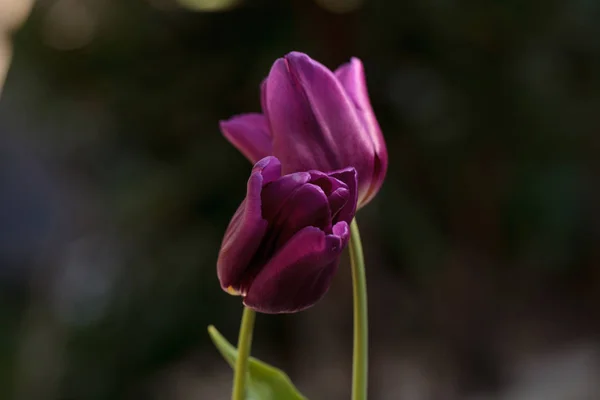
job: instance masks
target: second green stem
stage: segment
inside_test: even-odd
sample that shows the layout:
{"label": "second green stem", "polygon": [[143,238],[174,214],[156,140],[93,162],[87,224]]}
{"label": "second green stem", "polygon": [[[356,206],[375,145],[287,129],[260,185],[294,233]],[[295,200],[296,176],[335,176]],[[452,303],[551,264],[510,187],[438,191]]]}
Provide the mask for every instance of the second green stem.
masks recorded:
{"label": "second green stem", "polygon": [[353,288],[354,341],[353,347],[352,400],[367,400],[368,378],[368,316],[367,293],[365,267],[361,239],[356,219],[354,219],[350,226],[350,230],[351,236],[349,245]]}
{"label": "second green stem", "polygon": [[255,311],[249,308],[245,307],[244,308],[238,340],[238,355],[235,366],[232,396],[232,400],[245,400],[246,387],[248,364],[252,341],[252,335],[255,318]]}

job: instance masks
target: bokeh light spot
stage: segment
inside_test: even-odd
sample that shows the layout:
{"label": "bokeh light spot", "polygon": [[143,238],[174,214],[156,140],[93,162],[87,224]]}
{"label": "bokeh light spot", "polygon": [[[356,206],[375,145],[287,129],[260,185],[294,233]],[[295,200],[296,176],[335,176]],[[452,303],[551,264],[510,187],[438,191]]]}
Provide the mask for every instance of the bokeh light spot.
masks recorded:
{"label": "bokeh light spot", "polygon": [[231,9],[240,4],[242,0],[178,0],[180,5],[193,11],[210,12],[226,11]]}
{"label": "bokeh light spot", "polygon": [[91,11],[86,4],[78,1],[70,0],[58,0],[50,9],[45,18],[43,26],[43,38],[46,44],[59,50],[75,50],[86,46],[92,41],[96,28],[96,20]]}

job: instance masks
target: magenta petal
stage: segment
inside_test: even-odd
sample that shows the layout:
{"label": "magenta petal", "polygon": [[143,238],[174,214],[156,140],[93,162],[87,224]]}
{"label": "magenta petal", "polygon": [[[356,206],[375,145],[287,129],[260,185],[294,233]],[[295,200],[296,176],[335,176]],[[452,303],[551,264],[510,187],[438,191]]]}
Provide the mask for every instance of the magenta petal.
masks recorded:
{"label": "magenta petal", "polygon": [[341,235],[327,235],[319,229],[314,227],[306,227],[296,234],[270,261],[258,274],[251,285],[244,299],[245,305],[263,313],[290,313],[303,310],[313,305],[325,295],[338,266],[338,259],[348,239],[348,227],[344,222],[345,227],[336,225],[333,230]]}
{"label": "magenta petal", "polygon": [[349,190],[345,188],[339,188],[334,191],[328,196],[328,201],[329,203],[333,221],[339,221],[338,217],[340,213],[344,208],[347,203],[350,196]]}
{"label": "magenta petal", "polygon": [[262,177],[263,181],[263,187],[268,184],[275,181],[281,177],[282,173],[282,167],[280,162],[277,158],[272,156],[268,156],[259,160],[254,166],[252,170],[252,174],[259,172]]}
{"label": "magenta petal", "polygon": [[[335,71],[335,75],[343,86],[347,94],[352,101],[360,117],[369,133],[373,133],[372,131],[378,130],[381,135],[378,123],[373,112],[368,94],[363,65],[361,61],[357,58],[352,58],[350,62],[342,65]],[[383,139],[380,143],[383,144]]]}
{"label": "magenta petal", "polygon": [[294,191],[299,187],[307,183],[310,179],[310,174],[306,172],[298,172],[296,173],[286,175],[271,183],[264,188],[262,193],[263,211],[263,217],[269,221],[273,220],[280,212],[280,211]]}
{"label": "magenta petal", "polygon": [[217,262],[217,274],[223,289],[227,291],[231,288],[235,290],[239,290],[246,269],[265,235],[268,224],[262,216],[261,207],[261,192],[264,185],[277,179],[281,174],[281,165],[275,157],[266,157],[259,161],[254,167],[247,184],[247,194],[234,215],[227,229],[222,243]]}
{"label": "magenta petal", "polygon": [[284,173],[317,169],[323,171],[330,171],[351,166],[356,168],[361,184],[367,188],[370,182],[359,177],[372,177],[374,164],[371,140],[356,112],[355,106],[334,74],[325,67],[304,54],[294,52],[276,61],[270,72],[266,89],[266,105],[273,137],[273,153],[281,160]]}
{"label": "magenta petal", "polygon": [[337,179],[332,177],[327,173],[315,170],[311,170],[309,173],[311,177],[310,183],[317,185],[322,188],[326,195],[328,196],[334,191],[341,187],[347,188],[347,185]]}
{"label": "magenta petal", "polygon": [[363,64],[358,58],[352,58],[350,62],[339,67],[334,73],[343,86],[347,94],[352,101],[362,122],[372,141],[372,147],[374,152],[375,160],[372,177],[369,177],[371,183],[369,188],[365,192],[361,191],[360,207],[372,199],[381,187],[387,171],[388,157],[386,145],[379,125],[371,105],[368,93]]}
{"label": "magenta petal", "polygon": [[348,199],[343,208],[337,213],[336,221],[344,221],[349,224],[354,217],[357,209],[358,189],[357,174],[355,168],[346,168],[341,170],[330,172],[328,175],[342,182],[348,187]]}
{"label": "magenta petal", "polygon": [[312,184],[306,184],[297,188],[285,203],[273,221],[269,220],[269,231],[268,235],[274,237],[273,250],[277,250],[281,247],[291,238],[306,226],[316,227],[327,232],[331,231],[331,216],[328,199],[321,188]]}
{"label": "magenta petal", "polygon": [[329,200],[333,222],[342,221],[350,223],[356,211],[358,194],[357,191],[357,178],[355,168],[346,168],[341,170],[325,173],[314,170],[308,172],[311,174],[311,183],[319,185],[323,189]]}
{"label": "magenta petal", "polygon": [[343,221],[336,223],[333,227],[332,231],[334,235],[340,238],[342,245],[343,249],[346,246],[350,238],[350,234],[349,225]]}
{"label": "magenta petal", "polygon": [[220,127],[223,134],[229,142],[235,146],[243,155],[253,163],[267,156],[272,155],[272,141],[267,121],[264,115],[253,113],[233,117],[229,120],[220,122]]}

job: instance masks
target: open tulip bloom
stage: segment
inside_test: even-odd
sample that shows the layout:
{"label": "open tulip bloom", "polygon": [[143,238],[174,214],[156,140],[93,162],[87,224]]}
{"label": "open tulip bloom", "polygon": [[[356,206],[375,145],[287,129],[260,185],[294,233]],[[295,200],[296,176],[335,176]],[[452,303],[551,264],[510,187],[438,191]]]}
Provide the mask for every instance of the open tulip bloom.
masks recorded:
{"label": "open tulip bloom", "polygon": [[271,399],[302,399],[284,373],[262,363],[259,369],[253,368],[255,360],[248,362],[255,311],[266,313],[293,313],[311,307],[325,295],[337,270],[341,253],[349,242],[354,298],[354,336],[352,400],[365,400],[367,395],[367,369],[368,359],[366,283],[360,236],[354,217],[357,210],[367,204],[379,191],[387,171],[388,159],[385,143],[368,96],[363,66],[360,60],[353,58],[333,72],[303,53],[293,52],[276,61],[261,86],[262,113],[241,114],[219,124],[223,134],[254,166],[247,184],[246,196],[233,216],[224,236],[217,263],[217,274],[223,290],[242,297],[245,306],[241,326],[237,353],[212,326],[209,331],[218,348],[234,367],[233,400],[242,400],[259,385],[261,390],[270,389]]}

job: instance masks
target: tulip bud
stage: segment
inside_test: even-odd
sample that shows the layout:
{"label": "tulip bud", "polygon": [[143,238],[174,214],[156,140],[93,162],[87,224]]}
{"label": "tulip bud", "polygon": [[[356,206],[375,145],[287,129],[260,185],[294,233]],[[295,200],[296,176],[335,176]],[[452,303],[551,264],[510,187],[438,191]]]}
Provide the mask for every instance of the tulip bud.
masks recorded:
{"label": "tulip bud", "polygon": [[356,211],[357,196],[356,171],[352,168],[326,173],[318,171],[297,172],[281,176],[281,163],[274,157],[266,157],[255,164],[248,182],[247,194],[230,222],[223,240],[217,263],[217,272],[222,288],[229,293],[242,295],[245,305],[262,313],[288,313],[300,311],[314,305],[327,291],[338,266],[339,256],[349,241],[349,225]]}

